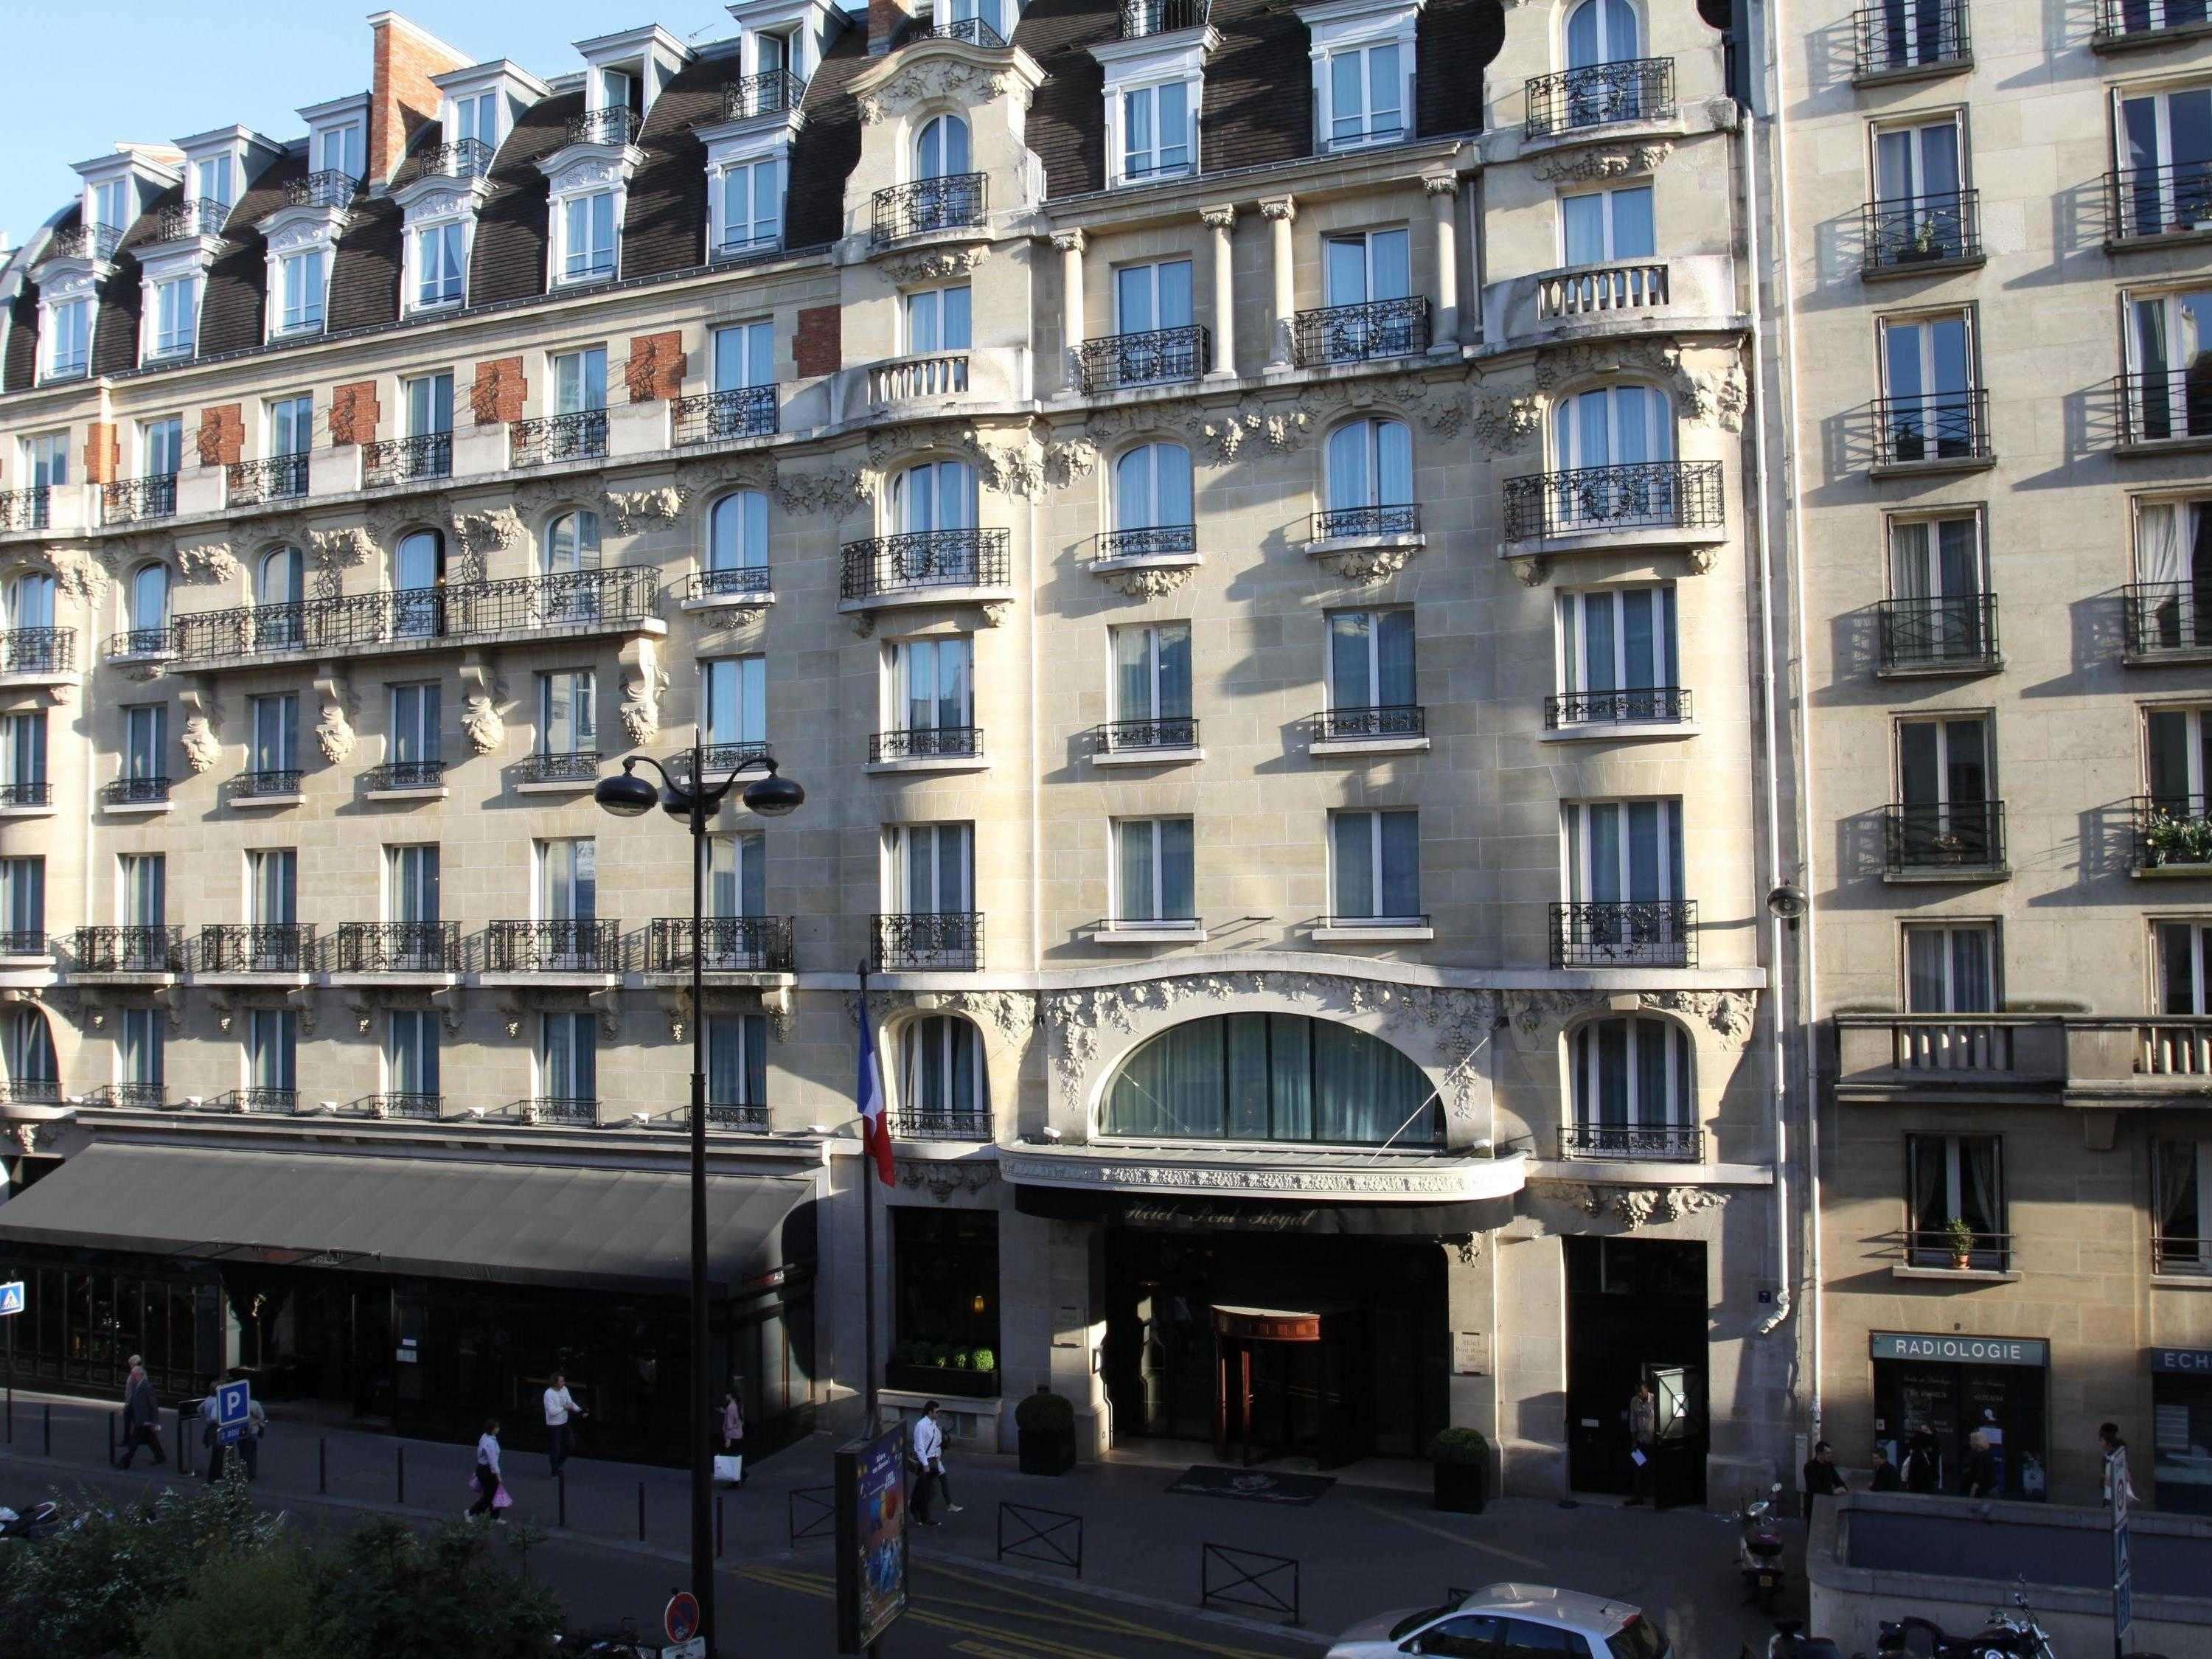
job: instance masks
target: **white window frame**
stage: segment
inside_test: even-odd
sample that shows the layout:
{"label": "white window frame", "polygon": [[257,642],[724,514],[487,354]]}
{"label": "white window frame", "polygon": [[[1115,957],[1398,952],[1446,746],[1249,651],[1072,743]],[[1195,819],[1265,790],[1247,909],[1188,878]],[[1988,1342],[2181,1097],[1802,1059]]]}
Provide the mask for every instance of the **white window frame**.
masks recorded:
{"label": "white window frame", "polygon": [[[1601,187],[1564,190],[1558,193],[1559,259],[1561,269],[1581,269],[1595,264],[1657,258],[1656,182],[1649,175],[1640,178],[1609,181]],[[1622,253],[1618,247],[1617,198],[1629,193],[1640,193],[1650,198],[1653,246],[1643,252]],[[1593,202],[1598,203],[1601,250],[1595,260],[1575,260],[1569,246],[1569,202]]]}
{"label": "white window frame", "polygon": [[29,487],[52,489],[66,487],[70,483],[70,434],[65,430],[27,434],[21,441],[24,480]]}
{"label": "white window frame", "polygon": [[[599,746],[597,726],[597,669],[586,667],[540,671],[538,676],[538,755],[597,755]],[[555,740],[556,723],[566,725],[565,743],[557,747]],[[560,712],[558,693],[565,689],[568,708],[564,716]]]}
{"label": "white window frame", "polygon": [[[973,822],[948,821],[886,826],[883,836],[882,887],[885,912],[901,914],[961,915],[979,910],[975,899],[975,837]],[[928,894],[919,894],[912,890],[910,855],[915,842],[926,836],[930,838]],[[944,890],[944,838],[957,837],[955,851],[962,854],[961,890],[949,894]],[[927,909],[918,902],[927,899]]]}
{"label": "white window frame", "polygon": [[[739,744],[766,744],[767,714],[765,654],[755,653],[703,659],[700,662],[702,742],[710,747]],[[721,716],[726,703],[736,731],[726,731]]]}
{"label": "white window frame", "polygon": [[[142,327],[141,362],[165,361],[191,356],[196,352],[198,320],[204,279],[196,268],[172,274],[148,275],[148,294]],[[164,316],[164,308],[172,296],[177,296],[177,309],[182,316],[173,319]]]}
{"label": "white window frame", "polygon": [[[883,730],[888,732],[971,728],[975,725],[975,636],[967,633],[887,641],[883,654]],[[940,719],[942,696],[933,686],[941,684],[946,647],[957,647],[961,659],[957,679],[959,707],[955,719],[948,721]],[[933,685],[918,697],[915,680],[917,656],[926,659],[927,672]],[[913,717],[917,699],[927,704],[930,716],[926,723],[916,724]]]}
{"label": "white window frame", "polygon": [[[902,353],[910,356],[964,352],[973,349],[973,295],[971,283],[962,283],[902,290],[900,295],[899,319]],[[966,295],[965,337],[954,343],[946,341],[945,313],[947,296],[956,293]],[[924,343],[915,337],[924,331],[917,325],[917,301],[933,301],[933,313],[928,329],[937,337],[933,343]]]}
{"label": "white window frame", "polygon": [[271,252],[272,273],[275,279],[269,300],[271,338],[287,337],[325,331],[327,326],[328,287],[332,260],[331,249],[317,243],[280,253]]}
{"label": "white window frame", "polygon": [[[1314,153],[1322,155],[1381,144],[1402,143],[1416,136],[1418,126],[1415,104],[1418,21],[1423,0],[1322,0],[1322,3],[1298,5],[1294,9],[1307,23],[1310,38]],[[1370,70],[1364,57],[1377,46],[1395,46],[1398,52],[1401,102],[1398,127],[1376,131],[1366,118]],[[1353,52],[1361,53],[1362,127],[1358,134],[1336,138],[1333,58]]]}
{"label": "white window frame", "polygon": [[[465,307],[474,219],[472,216],[409,221],[406,229],[405,288],[410,315]],[[435,280],[435,290],[427,292]]]}
{"label": "white window frame", "polygon": [[[709,140],[708,173],[708,256],[710,259],[738,258],[769,252],[783,246],[790,175],[788,126],[781,126],[768,136],[751,135],[748,139]],[[775,168],[773,223],[763,232],[761,221],[749,210],[741,236],[730,214],[727,193],[734,177],[744,176],[749,201],[757,201],[757,168]]]}
{"label": "white window frame", "polygon": [[[1112,819],[1109,829],[1109,925],[1114,927],[1152,929],[1198,928],[1194,817],[1179,813],[1154,816]],[[1189,867],[1182,872],[1191,893],[1191,915],[1176,917],[1161,915],[1170,864],[1164,826],[1173,823],[1191,826],[1191,834],[1185,848],[1189,855]],[[1133,896],[1126,890],[1127,836],[1140,831],[1148,837],[1146,860],[1149,865],[1150,892],[1144,903],[1152,915],[1139,915],[1132,909]]]}
{"label": "white window frame", "polygon": [[[1167,33],[1103,42],[1088,50],[1103,68],[1103,92],[1107,187],[1110,188],[1194,177],[1201,171],[1205,63],[1220,39],[1209,25]],[[1179,85],[1184,88],[1184,161],[1177,167],[1131,172],[1128,143],[1128,98],[1139,94],[1152,94],[1152,146],[1146,155],[1158,156],[1158,89]]]}
{"label": "white window frame", "polygon": [[89,375],[96,322],[97,302],[88,279],[81,285],[73,281],[54,295],[41,295],[41,380],[50,381],[74,380]]}
{"label": "white window frame", "polygon": [[[1995,920],[1944,919],[1941,921],[1904,923],[1900,929],[1900,1003],[1908,1014],[1981,1014],[2002,1007],[1999,927]],[[1960,937],[1978,937],[1985,954],[1990,1009],[1960,1009],[1960,992],[1955,945]],[[1917,1007],[1913,1005],[1913,943],[1916,939],[1941,937],[1941,985],[1937,992],[1941,1007]]]}
{"label": "white window frame", "polygon": [[[1426,927],[1425,916],[1419,910],[1421,879],[1420,839],[1418,809],[1398,807],[1377,807],[1330,811],[1328,816],[1328,890],[1330,915],[1334,924],[1358,927]],[[1346,819],[1364,819],[1367,824],[1365,858],[1370,890],[1379,905],[1386,885],[1382,839],[1382,819],[1387,816],[1411,817],[1414,821],[1413,884],[1416,909],[1404,914],[1389,913],[1360,915],[1336,911],[1341,890],[1337,826]]]}
{"label": "white window frame", "polygon": [[[573,192],[555,201],[554,257],[556,263],[552,280],[559,286],[572,287],[618,280],[620,270],[621,193],[611,189]],[[608,204],[607,242],[603,251],[594,233],[587,247],[579,249],[573,239],[580,216],[589,229],[597,216],[597,203]],[[580,257],[589,262],[576,269]],[[604,268],[599,257],[605,252]]]}
{"label": "white window frame", "polygon": [[[1668,902],[1686,896],[1676,887],[1687,884],[1686,853],[1682,799],[1678,797],[1621,797],[1569,800],[1561,803],[1560,836],[1561,898],[1570,903]],[[1658,892],[1632,893],[1632,839],[1628,829],[1628,809],[1641,805],[1656,806]],[[1596,866],[1593,863],[1592,810],[1610,808],[1620,816],[1614,898],[1599,899]]]}

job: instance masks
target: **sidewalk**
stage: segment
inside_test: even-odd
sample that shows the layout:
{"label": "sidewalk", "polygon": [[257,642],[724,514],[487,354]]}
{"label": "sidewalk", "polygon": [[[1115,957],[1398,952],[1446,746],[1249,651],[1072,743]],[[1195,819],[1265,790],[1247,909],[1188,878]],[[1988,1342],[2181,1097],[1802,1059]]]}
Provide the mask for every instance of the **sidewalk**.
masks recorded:
{"label": "sidewalk", "polygon": [[[1660,1620],[1684,1659],[1732,1659],[1747,1640],[1759,1651],[1771,1628],[1742,1604],[1731,1516],[1694,1511],[1653,1512],[1528,1498],[1497,1499],[1481,1516],[1437,1513],[1422,1493],[1340,1483],[1307,1507],[1167,1492],[1179,1470],[1130,1464],[1086,1464],[1063,1478],[1023,1476],[1007,1456],[960,1455],[951,1465],[952,1487],[964,1510],[915,1534],[915,1573],[924,1575],[933,1557],[970,1565],[994,1564],[1001,1501],[1082,1516],[1082,1584],[1154,1605],[1191,1610],[1199,1605],[1201,1547],[1208,1543],[1297,1560],[1303,1632],[1329,1635],[1378,1610],[1437,1603],[1448,1590],[1511,1578],[1585,1590],[1631,1601]],[[262,1445],[259,1488],[270,1498],[290,1495],[434,1515],[459,1515],[471,1500],[471,1448],[350,1431],[291,1430],[278,1414]],[[788,1537],[793,1492],[829,1486],[836,1441],[817,1434],[753,1467],[744,1488],[717,1490],[726,1566],[793,1559],[821,1571],[830,1566],[828,1528],[794,1547]],[[567,1465],[566,1536],[637,1546],[641,1491],[647,1547],[678,1556],[689,1547],[688,1481],[684,1471],[575,1458]],[[52,1400],[54,1460],[97,1473],[106,1455],[108,1411],[97,1404]],[[509,1452],[504,1461],[516,1518],[552,1531],[560,1525],[560,1493],[540,1454]],[[17,1395],[11,1456],[40,1457],[46,1398]],[[1007,1568],[1037,1580],[1073,1581],[1070,1569],[1034,1559],[1009,1559]],[[177,1454],[171,1417],[163,1425],[174,1480]],[[825,1512],[799,1498],[800,1525]],[[42,1466],[35,1484],[68,1486]],[[206,1455],[194,1441],[191,1468],[203,1472]],[[1010,1538],[1027,1529],[1009,1516]]]}

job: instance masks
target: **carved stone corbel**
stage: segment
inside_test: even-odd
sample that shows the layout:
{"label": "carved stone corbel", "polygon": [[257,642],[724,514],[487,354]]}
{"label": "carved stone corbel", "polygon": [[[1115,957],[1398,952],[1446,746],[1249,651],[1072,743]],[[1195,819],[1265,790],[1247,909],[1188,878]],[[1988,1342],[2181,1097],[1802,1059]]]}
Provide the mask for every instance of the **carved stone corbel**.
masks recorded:
{"label": "carved stone corbel", "polygon": [[225,542],[179,547],[177,556],[180,583],[187,585],[220,585],[243,576],[243,568]]}
{"label": "carved stone corbel", "polygon": [[498,708],[507,690],[497,673],[494,659],[489,652],[473,649],[465,655],[458,671],[465,705],[461,720],[473,751],[482,756],[495,752],[504,743],[507,730]]}
{"label": "carved stone corbel", "polygon": [[231,994],[226,989],[214,989],[207,993],[208,1006],[216,1017],[218,1030],[227,1036],[230,1031],[236,1015],[236,1004]]}
{"label": "carved stone corbel", "polygon": [[222,745],[217,732],[223,715],[212,678],[200,677],[185,682],[178,695],[185,716],[179,739],[190,769],[195,774],[204,774],[212,769],[220,759]]}
{"label": "carved stone corbel", "polygon": [[671,1042],[680,1044],[687,1041],[690,1027],[690,995],[688,988],[673,990],[664,994],[660,1000],[662,1010],[668,1023]]}
{"label": "carved stone corbel", "polygon": [[180,988],[166,987],[157,988],[151,994],[154,1005],[161,1009],[172,1034],[181,1034],[185,1027],[185,1013],[184,999]]}
{"label": "carved stone corbel", "polygon": [[589,991],[586,999],[597,1018],[601,1036],[609,1042],[620,1039],[623,1012],[623,993],[618,987]]}
{"label": "carved stone corbel", "polygon": [[674,521],[681,513],[685,499],[684,491],[674,486],[633,491],[606,490],[603,497],[618,534],[633,534],[649,523]]}
{"label": "carved stone corbel", "polygon": [[1548,582],[1553,562],[1548,557],[1540,556],[1516,561],[1515,575],[1523,586],[1533,588],[1542,586]]}
{"label": "carved stone corbel", "polygon": [[319,1002],[317,990],[312,987],[289,988],[285,994],[286,1006],[295,1012],[302,1035],[312,1037],[315,1034],[319,1015]]}
{"label": "carved stone corbel", "polygon": [[343,665],[335,661],[319,665],[313,684],[319,704],[319,718],[313,732],[325,760],[335,765],[345,760],[356,746],[356,734],[351,720],[359,709]]}
{"label": "carved stone corbel", "polygon": [[316,573],[313,579],[317,598],[337,598],[343,590],[343,571],[368,563],[377,550],[374,541],[367,527],[356,526],[336,529],[309,530],[307,539]]}
{"label": "carved stone corbel", "polygon": [[855,635],[862,639],[870,638],[874,632],[876,619],[872,612],[866,611],[857,611],[849,614],[848,620]]}
{"label": "carved stone corbel", "polygon": [[669,676],[658,664],[658,642],[650,636],[641,636],[626,642],[620,655],[623,695],[619,712],[631,744],[641,746],[653,743],[659,732],[661,698],[669,684]]}
{"label": "carved stone corbel", "polygon": [[465,1021],[465,1009],[461,988],[454,987],[432,990],[429,1000],[448,1035],[459,1035]]}
{"label": "carved stone corbel", "polygon": [[512,509],[501,508],[488,512],[457,514],[453,520],[453,530],[465,562],[455,579],[465,582],[485,580],[485,556],[491,552],[502,550],[516,544],[523,536],[523,526],[517,514]]}
{"label": "carved stone corbel", "polygon": [[1346,584],[1365,586],[1378,585],[1403,569],[1415,550],[1401,545],[1337,550],[1316,555],[1316,562]]}

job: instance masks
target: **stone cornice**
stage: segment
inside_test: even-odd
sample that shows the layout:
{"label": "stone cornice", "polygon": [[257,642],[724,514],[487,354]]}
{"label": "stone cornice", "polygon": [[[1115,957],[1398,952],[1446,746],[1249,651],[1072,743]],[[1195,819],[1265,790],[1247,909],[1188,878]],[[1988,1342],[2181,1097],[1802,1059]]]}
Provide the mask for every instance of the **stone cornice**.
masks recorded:
{"label": "stone cornice", "polygon": [[1001,1148],[999,1172],[1012,1183],[1092,1190],[1253,1198],[1297,1198],[1322,1200],[1434,1204],[1463,1202],[1512,1195],[1525,1185],[1526,1160],[1518,1153],[1493,1158],[1382,1156],[1354,1149],[1303,1151],[1280,1146],[1246,1152],[1203,1146],[1097,1145],[1061,1149]]}

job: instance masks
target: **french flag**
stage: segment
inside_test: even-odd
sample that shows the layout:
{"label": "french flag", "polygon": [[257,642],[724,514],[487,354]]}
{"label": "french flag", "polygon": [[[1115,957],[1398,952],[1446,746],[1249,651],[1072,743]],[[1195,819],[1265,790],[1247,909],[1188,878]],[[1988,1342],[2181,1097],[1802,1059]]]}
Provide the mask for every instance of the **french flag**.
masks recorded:
{"label": "french flag", "polygon": [[859,1051],[857,1097],[865,1146],[884,1186],[896,1185],[895,1165],[877,1054],[864,989],[859,1000]]}

